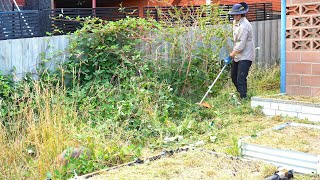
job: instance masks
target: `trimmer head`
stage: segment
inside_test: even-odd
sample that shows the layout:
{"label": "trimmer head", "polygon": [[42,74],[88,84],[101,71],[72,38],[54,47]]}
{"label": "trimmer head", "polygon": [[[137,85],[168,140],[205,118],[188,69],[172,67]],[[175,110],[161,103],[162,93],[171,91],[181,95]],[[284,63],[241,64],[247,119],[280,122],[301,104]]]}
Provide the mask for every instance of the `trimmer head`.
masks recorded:
{"label": "trimmer head", "polygon": [[198,103],[199,106],[207,108],[212,108],[212,107],[209,103],[205,102],[201,102],[203,103]]}

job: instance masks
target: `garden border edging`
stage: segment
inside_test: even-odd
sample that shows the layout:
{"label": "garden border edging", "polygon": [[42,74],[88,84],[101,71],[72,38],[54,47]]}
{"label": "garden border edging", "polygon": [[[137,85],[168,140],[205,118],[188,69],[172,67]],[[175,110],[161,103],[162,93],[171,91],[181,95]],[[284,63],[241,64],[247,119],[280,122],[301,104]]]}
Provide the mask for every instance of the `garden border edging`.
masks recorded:
{"label": "garden border edging", "polygon": [[279,115],[284,116],[295,117],[301,119],[307,119],[310,121],[320,122],[320,104],[304,102],[296,101],[292,100],[288,100],[269,98],[256,97],[252,97],[251,100],[251,108],[255,108],[261,105],[263,113],[267,116],[272,116]]}
{"label": "garden border edging", "polygon": [[[238,141],[239,153],[242,157],[249,159],[261,160],[265,162],[270,163],[282,167],[294,170],[296,172],[307,174],[320,174],[320,155],[319,155],[291,150],[280,149],[244,142],[244,140],[251,138],[251,136],[241,137]],[[287,122],[289,123],[282,124],[272,128],[257,133],[257,137],[261,136],[264,133],[271,130],[279,130],[284,128],[288,126],[299,127],[306,127],[311,128],[320,129],[320,126],[312,125],[297,123]]]}

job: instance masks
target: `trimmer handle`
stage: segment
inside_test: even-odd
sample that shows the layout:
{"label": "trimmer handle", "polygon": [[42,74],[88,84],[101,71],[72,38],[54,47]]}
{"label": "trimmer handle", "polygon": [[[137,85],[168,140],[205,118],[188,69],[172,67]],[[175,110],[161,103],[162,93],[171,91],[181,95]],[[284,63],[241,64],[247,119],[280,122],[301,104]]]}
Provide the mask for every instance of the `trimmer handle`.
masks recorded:
{"label": "trimmer handle", "polygon": [[231,56],[227,56],[227,57],[223,59],[225,65],[226,65],[230,64],[232,59]]}

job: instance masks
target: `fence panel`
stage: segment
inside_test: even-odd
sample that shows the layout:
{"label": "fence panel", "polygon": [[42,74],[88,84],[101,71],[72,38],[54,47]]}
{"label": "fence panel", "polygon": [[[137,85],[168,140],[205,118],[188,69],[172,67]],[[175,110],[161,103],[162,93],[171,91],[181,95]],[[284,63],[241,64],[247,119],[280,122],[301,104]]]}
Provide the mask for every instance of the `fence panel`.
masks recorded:
{"label": "fence panel", "polygon": [[[115,21],[126,18],[127,16],[132,17],[139,17],[139,7],[125,7],[120,10],[119,7],[107,7],[105,8],[64,8],[49,10],[44,10],[46,15],[47,20],[46,27],[47,25],[46,31],[57,34],[65,34],[76,31],[77,28],[81,28],[82,18],[89,17],[97,17],[104,20],[111,21]],[[80,20],[76,20],[76,18],[80,18]]]}
{"label": "fence panel", "polygon": [[0,12],[0,40],[9,39],[23,38],[39,36],[40,35],[39,30],[39,20],[38,11],[23,11],[19,12],[15,11],[10,11],[12,12]]}
{"label": "fence panel", "polygon": [[[51,57],[53,52],[61,51],[63,52],[68,46],[69,42],[68,35],[62,36],[43,37],[22,39],[8,40],[1,41],[0,46],[0,64],[1,62],[0,70],[5,73],[9,73],[14,67],[18,79],[22,77],[24,73],[29,72],[36,73],[36,69],[44,56],[44,58]],[[253,27],[255,43],[255,47],[260,47],[256,51],[256,59],[255,63],[264,68],[268,67],[274,64],[280,59],[280,20],[271,20],[269,21],[260,21],[251,23]],[[169,60],[168,49],[171,45],[166,42],[163,42],[161,47],[151,44],[146,47],[141,48],[146,48],[146,52],[150,54],[150,56],[158,56],[154,59],[160,59]],[[59,57],[54,59],[66,60],[67,56],[66,53],[61,53]],[[47,67],[52,68],[56,65],[56,61],[51,61],[47,63]],[[157,54],[161,48],[164,53],[160,54]],[[225,49],[226,52],[221,53],[221,55],[227,53],[228,49]],[[231,26],[229,25],[229,29],[231,30]]]}
{"label": "fence panel", "polygon": [[[180,12],[181,16],[186,15],[199,15],[203,17],[207,16],[207,12],[205,11],[200,11],[198,10],[202,8],[199,6],[147,6],[149,7],[144,7],[143,10],[144,17],[147,17],[152,18],[158,21],[158,20],[165,19],[174,19],[173,15],[176,11]],[[249,11],[247,15],[247,19],[252,22],[253,21],[258,21],[271,20],[278,17],[274,16],[273,17],[272,7],[272,3],[256,3],[252,4],[248,4],[249,8]],[[233,20],[232,16],[227,15],[228,12],[232,9],[232,5],[220,5],[219,7],[221,11],[220,17],[224,18],[228,18],[229,22]],[[197,13],[201,13],[202,14],[197,14]]]}
{"label": "fence panel", "polygon": [[[15,75],[15,79],[20,79],[28,72],[33,74],[37,74],[37,69],[44,58],[49,59],[55,56],[54,60],[47,62],[45,66],[51,69],[56,67],[56,60],[62,61],[66,60],[67,55],[65,51],[69,44],[69,39],[67,34],[62,36],[40,37],[33,38],[15,39],[1,41],[0,46],[0,64],[1,62],[0,71],[6,74],[10,73],[13,69]],[[57,52],[62,52],[57,55]]]}
{"label": "fence panel", "polygon": [[280,20],[270,20],[268,21],[261,21],[253,22],[251,23],[253,28],[254,35],[255,41],[255,46],[257,47],[256,52],[256,63],[261,67],[269,67],[270,65],[274,65],[280,58]]}

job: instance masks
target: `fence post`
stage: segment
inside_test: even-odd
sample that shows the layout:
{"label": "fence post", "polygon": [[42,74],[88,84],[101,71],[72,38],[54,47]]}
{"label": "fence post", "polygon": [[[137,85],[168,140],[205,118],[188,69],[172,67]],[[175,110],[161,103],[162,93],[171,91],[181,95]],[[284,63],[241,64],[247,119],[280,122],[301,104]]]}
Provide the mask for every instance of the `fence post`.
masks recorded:
{"label": "fence post", "polygon": [[258,14],[259,16],[258,11],[257,4],[254,4],[254,5],[256,12],[256,21],[260,20],[259,19],[259,18]]}
{"label": "fence post", "polygon": [[[228,12],[228,20],[231,21],[232,21],[231,16],[231,14],[230,16]],[[231,5],[230,5],[228,5],[228,9],[227,7],[228,11],[233,8],[232,7]]]}
{"label": "fence post", "polygon": [[264,11],[264,20],[267,20],[266,15],[266,3],[263,3]]}
{"label": "fence post", "polygon": [[[44,36],[46,35],[46,32],[50,32],[50,16],[49,16],[51,13],[50,14],[51,10],[46,10],[48,9],[44,10],[43,9],[44,19],[44,27],[41,31],[41,29],[39,25],[38,32],[39,30],[39,35]],[[40,16],[38,16],[38,21],[40,25]]]}
{"label": "fence post", "polygon": [[94,17],[98,16],[96,14],[96,8],[91,9],[93,10],[93,17]]}

